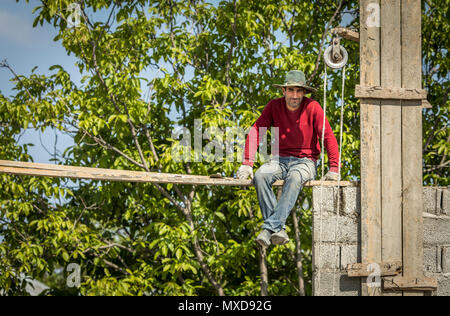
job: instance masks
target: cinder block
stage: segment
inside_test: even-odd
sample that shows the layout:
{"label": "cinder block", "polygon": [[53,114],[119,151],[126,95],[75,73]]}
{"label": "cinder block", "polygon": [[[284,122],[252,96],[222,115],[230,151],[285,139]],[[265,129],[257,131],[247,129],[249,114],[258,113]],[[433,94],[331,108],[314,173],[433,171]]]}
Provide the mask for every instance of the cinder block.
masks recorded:
{"label": "cinder block", "polygon": [[350,278],[345,274],[341,274],[339,273],[335,274],[328,272],[321,272],[320,277],[320,285],[319,282],[319,276],[316,272],[313,277],[314,279],[313,284],[314,292],[314,296],[360,296],[361,284],[360,278]]}
{"label": "cinder block", "polygon": [[436,205],[437,189],[432,187],[424,187],[423,190],[423,200],[424,206],[423,211],[428,213],[435,214],[436,214]]}
{"label": "cinder block", "polygon": [[436,277],[438,281],[438,287],[436,292],[435,293],[436,296],[450,296],[450,275],[439,274],[433,276]]}
{"label": "cinder block", "polygon": [[352,217],[344,216],[338,216],[334,214],[323,212],[322,215],[322,220],[320,220],[320,215],[317,213],[314,214],[313,223],[314,241],[319,242],[319,241],[326,242],[351,243],[357,243],[359,239],[358,232],[358,219]]}
{"label": "cinder block", "polygon": [[323,187],[317,186],[313,188],[313,211],[314,213],[335,212],[334,205],[335,204],[334,199],[335,196],[334,187]]}
{"label": "cinder block", "polygon": [[438,246],[430,246],[428,247],[424,247],[424,272],[427,273],[437,273],[442,271],[440,271],[439,258],[439,253],[440,247]]}
{"label": "cinder block", "polygon": [[[340,190],[341,193],[339,197],[337,187],[322,187],[318,186],[313,188],[313,211],[317,213],[321,212],[336,213],[338,208],[341,215],[350,215],[358,218],[361,212],[360,201],[360,187],[341,187]],[[339,199],[339,205],[337,204]]]}
{"label": "cinder block", "polygon": [[340,269],[340,245],[335,246],[334,244],[330,243],[314,243],[313,260],[314,267],[313,268],[316,272],[319,268],[322,271],[332,271],[336,269]]}
{"label": "cinder block", "polygon": [[343,270],[347,271],[348,264],[352,264],[357,263],[361,261],[359,257],[358,250],[358,245],[356,244],[354,245],[347,245],[341,246],[341,255],[340,260],[341,270]]}
{"label": "cinder block", "polygon": [[447,188],[442,190],[442,199],[441,212],[446,215],[450,215],[450,190]]}
{"label": "cinder block", "polygon": [[436,188],[436,215],[440,215],[444,213],[444,212],[442,208],[443,196],[443,192],[442,188]]}
{"label": "cinder block", "polygon": [[424,244],[429,246],[430,245],[441,245],[450,244],[450,218],[446,217],[438,217],[432,218],[428,217],[424,217]]}
{"label": "cinder block", "polygon": [[358,263],[358,245],[342,245],[331,243],[314,243],[313,258],[314,270],[320,269],[323,271],[331,272],[338,268],[338,272],[346,270],[348,264]]}
{"label": "cinder block", "polygon": [[443,273],[450,273],[450,246],[443,246],[441,252],[441,268]]}
{"label": "cinder block", "polygon": [[343,189],[343,208],[342,212],[347,215],[355,216],[359,216],[361,212],[360,207],[360,188],[358,187],[346,187],[344,188]]}

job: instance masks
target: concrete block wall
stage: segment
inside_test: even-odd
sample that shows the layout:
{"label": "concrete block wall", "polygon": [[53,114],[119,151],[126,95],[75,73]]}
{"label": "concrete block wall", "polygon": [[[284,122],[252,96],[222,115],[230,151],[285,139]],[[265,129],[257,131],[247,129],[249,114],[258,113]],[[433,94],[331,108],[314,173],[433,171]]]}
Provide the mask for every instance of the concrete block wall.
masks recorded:
{"label": "concrete block wall", "polygon": [[[314,295],[319,296],[326,295],[349,296],[359,296],[361,291],[360,280],[356,278],[348,278],[346,268],[349,263],[361,262],[360,253],[360,227],[359,223],[360,215],[360,190],[356,187],[349,187],[341,188],[339,199],[337,187],[313,187],[313,287]],[[339,201],[339,214],[337,214],[338,208],[338,199]]]}
{"label": "concrete block wall", "polygon": [[[361,296],[361,283],[359,278],[347,278],[347,264],[361,262],[360,196],[360,187],[345,187],[340,189],[339,198],[337,187],[313,187],[313,289],[314,295]],[[450,295],[450,196],[448,188],[425,187],[423,192],[424,210],[424,271],[427,276],[433,276],[438,279],[439,287],[433,295]],[[339,199],[339,214],[337,214],[338,206]]]}
{"label": "concrete block wall", "polygon": [[424,191],[424,271],[426,276],[431,276],[437,278],[439,286],[437,290],[432,294],[438,296],[450,296],[450,203],[450,190],[447,188],[425,187]]}

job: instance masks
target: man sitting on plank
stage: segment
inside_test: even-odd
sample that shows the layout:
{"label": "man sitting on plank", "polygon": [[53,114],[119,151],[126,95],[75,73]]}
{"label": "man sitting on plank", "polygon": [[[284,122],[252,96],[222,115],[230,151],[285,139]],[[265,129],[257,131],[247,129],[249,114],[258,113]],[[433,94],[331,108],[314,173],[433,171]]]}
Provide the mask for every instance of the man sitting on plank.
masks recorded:
{"label": "man sitting on plank", "polygon": [[[278,142],[279,156],[273,157],[270,162],[263,165],[256,173],[254,179],[257,195],[264,221],[261,232],[255,240],[262,246],[267,248],[271,243],[282,245],[290,241],[285,229],[286,221],[302,189],[304,183],[315,178],[317,173],[316,163],[320,155],[320,140],[322,136],[324,116],[324,112],[319,103],[311,98],[305,97],[306,93],[315,91],[315,89],[306,85],[305,74],[301,71],[295,70],[288,73],[284,84],[275,86],[282,89],[284,97],[270,101],[264,109],[261,115],[253,126],[246,140],[243,165],[237,171],[237,178],[244,179],[253,178],[253,164],[259,141],[259,127],[267,128],[274,127],[279,128],[279,137]],[[338,180],[339,151],[336,138],[327,119],[325,119],[324,143],[329,157],[330,171],[325,175],[325,180]],[[272,188],[273,183],[278,180],[285,180],[282,195],[278,203]]]}

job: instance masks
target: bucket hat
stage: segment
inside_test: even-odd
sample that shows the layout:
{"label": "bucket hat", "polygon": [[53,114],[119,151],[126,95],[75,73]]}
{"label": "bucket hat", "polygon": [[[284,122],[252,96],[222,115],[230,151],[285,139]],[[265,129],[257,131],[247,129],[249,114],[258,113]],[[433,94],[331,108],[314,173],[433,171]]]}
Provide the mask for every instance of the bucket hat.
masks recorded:
{"label": "bucket hat", "polygon": [[314,88],[307,85],[305,75],[302,71],[298,70],[293,70],[287,73],[284,84],[274,84],[273,86],[278,88],[293,87],[300,87],[304,88],[307,92],[313,93],[317,91],[318,90]]}

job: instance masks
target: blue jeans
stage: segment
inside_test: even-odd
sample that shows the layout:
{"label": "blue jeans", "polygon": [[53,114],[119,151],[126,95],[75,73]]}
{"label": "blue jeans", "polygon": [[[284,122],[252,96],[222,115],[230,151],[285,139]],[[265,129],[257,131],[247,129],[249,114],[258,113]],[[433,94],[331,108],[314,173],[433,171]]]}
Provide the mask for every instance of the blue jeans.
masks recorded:
{"label": "blue jeans", "polygon": [[[315,162],[307,158],[285,157],[276,157],[269,162],[263,165],[256,173],[254,179],[257,195],[264,221],[262,228],[274,232],[278,232],[285,228],[286,221],[291,211],[295,205],[304,183],[315,178],[317,173],[317,168]],[[278,180],[285,180],[281,197],[278,202],[271,186]]]}

